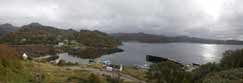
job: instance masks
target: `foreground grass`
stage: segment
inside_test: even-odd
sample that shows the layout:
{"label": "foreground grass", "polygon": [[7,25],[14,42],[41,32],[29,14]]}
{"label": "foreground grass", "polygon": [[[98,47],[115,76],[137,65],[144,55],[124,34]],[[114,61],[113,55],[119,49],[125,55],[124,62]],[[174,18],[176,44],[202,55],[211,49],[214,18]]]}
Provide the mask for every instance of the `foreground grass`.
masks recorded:
{"label": "foreground grass", "polygon": [[23,67],[24,62],[17,60],[7,60],[9,61],[0,60],[0,83],[28,83],[30,79],[31,81],[32,79],[32,75],[29,71],[28,72],[29,68]]}
{"label": "foreground grass", "polygon": [[[69,70],[67,70],[61,67],[52,65],[47,63],[42,63],[30,61],[18,61],[18,63],[17,65],[21,65],[20,68],[12,68],[11,65],[7,65],[9,66],[6,68],[1,67],[0,72],[0,83],[65,83],[75,81],[77,81],[73,83],[85,83],[85,81],[87,81],[88,78],[91,73],[87,71]],[[16,64],[10,63],[13,65],[15,65]],[[12,62],[11,60],[8,62]],[[83,80],[84,82],[82,82]]]}
{"label": "foreground grass", "polygon": [[32,70],[32,71],[37,73],[38,75],[38,73],[42,75],[43,76],[39,78],[43,81],[41,82],[48,83],[66,83],[68,81],[76,81],[84,79],[87,79],[90,74],[90,72],[86,71],[69,70],[67,70],[61,67],[52,65],[51,64],[41,63],[33,62],[34,70]]}
{"label": "foreground grass", "polygon": [[124,67],[124,71],[123,69],[122,73],[130,75],[140,80],[146,80],[145,76],[146,74],[146,70],[144,69],[140,69],[132,67]]}
{"label": "foreground grass", "polygon": [[[20,67],[22,67],[21,71],[16,72],[14,71],[7,71],[7,76],[4,75],[6,74],[0,74],[0,83],[113,83],[108,81],[106,76],[100,75],[96,75],[92,77],[92,73],[88,71],[82,70],[74,70],[66,68],[63,66],[52,65],[52,64],[40,62],[30,61],[21,61],[19,62],[23,65]],[[99,69],[102,67],[99,65],[80,65],[81,68],[82,67],[90,67]],[[133,82],[125,82],[125,81],[121,83],[135,83]],[[90,80],[96,80],[95,82],[91,82]],[[75,65],[78,66],[80,66],[79,65]],[[4,69],[3,67],[2,69]],[[0,73],[2,73],[1,71]]]}
{"label": "foreground grass", "polygon": [[[134,77],[140,80],[145,80],[146,78],[145,79],[146,71],[145,69],[140,69],[133,67],[124,66],[123,71],[121,73],[129,75]],[[104,69],[104,66],[101,64],[91,64],[86,66],[89,67],[99,69]]]}
{"label": "foreground grass", "polygon": [[104,69],[104,66],[101,64],[87,64],[89,65],[85,65],[85,66],[98,69]]}
{"label": "foreground grass", "polygon": [[218,72],[214,73],[211,73],[206,76],[203,82],[206,83],[243,83],[243,68],[240,68],[236,69],[232,69]]}
{"label": "foreground grass", "polygon": [[[19,61],[18,63],[22,64],[21,69],[16,70],[8,68],[1,68],[0,75],[0,83],[87,83],[88,79],[89,81],[89,75],[90,77],[91,73],[87,71],[75,70],[68,70],[63,68],[59,66],[52,65],[47,63],[43,63],[31,61]],[[101,82],[101,83],[105,83],[105,82],[102,77],[98,76]]]}

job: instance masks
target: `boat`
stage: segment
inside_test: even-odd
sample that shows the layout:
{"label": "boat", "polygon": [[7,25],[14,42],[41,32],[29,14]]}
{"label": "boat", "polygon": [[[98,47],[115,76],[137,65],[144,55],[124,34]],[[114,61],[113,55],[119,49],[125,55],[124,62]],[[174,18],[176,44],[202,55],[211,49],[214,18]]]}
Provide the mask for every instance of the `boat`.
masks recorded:
{"label": "boat", "polygon": [[166,61],[169,61],[179,65],[182,67],[184,66],[184,65],[180,63],[175,60],[170,59],[156,56],[148,55],[146,55],[146,61],[154,63],[158,63]]}
{"label": "boat", "polygon": [[162,61],[168,61],[168,59],[166,58],[154,56],[150,55],[146,55],[146,61],[153,62],[154,63],[158,63]]}

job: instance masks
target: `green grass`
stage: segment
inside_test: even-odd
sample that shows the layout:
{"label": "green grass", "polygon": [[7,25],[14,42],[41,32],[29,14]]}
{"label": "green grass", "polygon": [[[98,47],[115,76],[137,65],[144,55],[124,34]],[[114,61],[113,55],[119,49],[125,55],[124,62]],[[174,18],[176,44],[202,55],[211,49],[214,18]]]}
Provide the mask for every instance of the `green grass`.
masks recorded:
{"label": "green grass", "polygon": [[141,80],[145,80],[146,78],[145,77],[146,73],[145,75],[146,71],[147,70],[141,69],[139,69],[131,67],[124,67],[124,71],[123,69],[122,73],[130,75],[136,78]]}
{"label": "green grass", "polygon": [[[21,68],[16,70],[15,71],[16,67],[11,68],[13,66],[9,66],[10,68],[4,68],[2,67],[4,66],[0,65],[1,70],[0,71],[0,83],[88,83],[90,79],[90,77],[92,73],[88,71],[80,70],[75,70],[67,69],[62,66],[53,65],[48,63],[37,62],[33,61],[24,61],[18,60],[18,62],[15,62],[10,60],[10,63],[8,64],[17,64],[15,63],[21,64],[19,68]],[[139,77],[137,76],[144,74],[141,72],[136,72],[135,73],[136,69],[129,68],[125,68],[124,73],[126,73],[130,75],[136,76]],[[95,75],[98,77],[96,78],[100,80],[100,83],[109,83],[106,79],[108,78],[105,76],[99,75]],[[82,67],[90,67],[100,69],[101,67],[101,65],[80,65],[81,68]],[[125,83],[135,83],[133,82],[122,82]],[[75,65],[78,66],[80,66],[79,65]],[[1,74],[4,73],[6,74]]]}
{"label": "green grass", "polygon": [[[90,73],[87,71],[69,70],[67,70],[61,67],[52,65],[47,63],[43,63],[28,61],[19,61],[15,62],[11,60],[9,60],[8,63],[8,67],[4,67],[3,65],[0,65],[0,83],[34,83],[38,82],[43,83],[65,83],[69,80],[68,79],[72,78],[87,79]],[[19,63],[17,64],[21,66],[18,68],[16,68],[14,63]],[[4,65],[6,65],[5,63]]]}
{"label": "green grass", "polygon": [[90,73],[87,71],[70,70],[65,69],[61,67],[52,65],[50,64],[45,63],[41,63],[33,62],[34,66],[34,68],[33,72],[37,72],[43,74],[43,76],[44,76],[42,80],[43,80],[44,83],[65,83],[67,82],[69,78],[74,78],[87,79]]}
{"label": "green grass", "polygon": [[4,61],[6,60],[1,59],[0,64],[0,81],[1,79],[0,83],[2,82],[5,83],[28,83],[30,79],[31,81],[32,77],[32,76],[30,72],[28,72],[28,68],[26,68],[24,64],[25,64],[25,62],[18,60],[10,60]]}
{"label": "green grass", "polygon": [[218,72],[214,73],[211,73],[209,74],[205,77],[203,82],[206,83],[243,83],[243,68],[239,68],[237,69],[232,69]]}
{"label": "green grass", "polygon": [[105,67],[101,64],[89,64],[85,66],[98,69],[103,69]]}

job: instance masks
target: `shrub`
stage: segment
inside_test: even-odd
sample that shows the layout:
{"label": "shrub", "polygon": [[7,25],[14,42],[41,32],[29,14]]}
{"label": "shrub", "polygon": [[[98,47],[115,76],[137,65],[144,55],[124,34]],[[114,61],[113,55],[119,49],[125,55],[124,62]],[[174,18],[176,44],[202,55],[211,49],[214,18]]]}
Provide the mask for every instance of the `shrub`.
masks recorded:
{"label": "shrub", "polygon": [[101,78],[100,80],[99,76],[94,75],[96,74],[91,74],[88,79],[89,79],[88,83],[101,83]]}
{"label": "shrub", "polygon": [[221,70],[221,68],[218,64],[214,63],[208,63],[203,65],[202,65],[198,68],[193,71],[192,73],[193,75],[192,79],[192,83],[202,83],[203,80],[205,76],[206,76],[210,73],[215,72],[217,72]]}
{"label": "shrub", "polygon": [[191,75],[183,70],[181,66],[172,62],[168,61],[164,62],[163,62],[151,65],[151,66],[148,72],[147,71],[147,76],[146,76],[150,82],[148,83],[189,83],[190,81]]}
{"label": "shrub", "polygon": [[223,71],[212,73],[209,74],[204,78],[203,83],[243,83],[243,78],[242,80],[243,76],[243,70],[242,68],[238,68],[236,69],[231,69]]}
{"label": "shrub", "polygon": [[123,83],[123,80],[118,77],[116,77],[106,76],[106,79],[107,83]]}
{"label": "shrub", "polygon": [[240,50],[231,51],[233,50],[226,51],[223,55],[225,56],[221,59],[220,64],[224,69],[229,69],[243,67],[243,49],[239,49]]}
{"label": "shrub", "polygon": [[[219,64],[214,63],[210,63],[203,65],[202,65],[197,69],[192,72],[193,73],[193,77],[192,82],[195,83],[202,83],[206,82],[207,83],[211,83],[211,81],[207,79],[204,78],[212,76],[211,77],[213,76],[210,75],[218,76],[215,74],[220,74],[216,72],[218,72],[227,70],[232,69],[243,67],[243,49],[239,49],[234,51],[233,50],[229,50],[224,53],[223,52],[223,57],[220,62]],[[212,83],[214,83],[213,81]]]}

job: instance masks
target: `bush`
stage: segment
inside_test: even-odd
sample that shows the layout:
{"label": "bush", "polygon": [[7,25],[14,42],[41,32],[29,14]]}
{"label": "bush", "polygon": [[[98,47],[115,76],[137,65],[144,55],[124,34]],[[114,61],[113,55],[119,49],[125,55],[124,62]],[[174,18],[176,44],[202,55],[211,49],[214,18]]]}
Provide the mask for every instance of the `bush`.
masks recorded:
{"label": "bush", "polygon": [[61,66],[69,66],[78,65],[78,63],[67,62],[64,60],[60,60],[58,64],[56,65]]}
{"label": "bush", "polygon": [[224,69],[229,69],[243,67],[243,49],[239,49],[240,50],[231,51],[233,50],[226,51],[223,55],[225,56],[221,59],[220,64]]}
{"label": "bush", "polygon": [[191,75],[183,70],[181,66],[172,62],[168,61],[164,62],[163,62],[151,65],[151,66],[148,72],[146,77],[147,77],[150,82],[148,83],[189,83],[190,81]]}
{"label": "bush", "polygon": [[[209,80],[204,78],[209,77],[214,77],[212,76],[216,77],[217,75],[215,74],[219,74],[218,72],[222,71],[226,71],[230,69],[233,69],[243,67],[243,49],[238,49],[240,50],[234,50],[236,51],[230,50],[229,50],[224,53],[223,52],[223,57],[220,62],[219,64],[214,63],[210,63],[203,65],[202,65],[197,69],[192,72],[193,74],[193,76],[192,83],[205,83],[203,82],[210,83],[215,83],[213,82],[209,81],[213,79],[211,79]],[[217,81],[220,83],[222,82]]]}
{"label": "bush", "polygon": [[192,79],[192,83],[202,83],[202,82],[205,77],[206,76],[210,73],[215,72],[217,72],[221,70],[221,68],[218,64],[214,63],[208,63],[203,65],[202,64],[199,68],[195,69],[192,73],[193,75]]}
{"label": "bush", "polygon": [[101,78],[100,80],[99,76],[94,75],[96,74],[91,74],[88,79],[89,79],[88,83],[101,83]]}
{"label": "bush", "polygon": [[236,68],[238,69],[233,69],[217,72],[208,74],[205,78],[204,77],[203,83],[242,83],[243,81],[243,69],[241,68]]}
{"label": "bush", "polygon": [[116,77],[106,76],[106,79],[107,83],[123,83],[123,79],[122,81],[119,77]]}
{"label": "bush", "polygon": [[65,82],[68,83],[87,83],[89,81],[86,79],[75,77],[68,77],[67,81]]}

